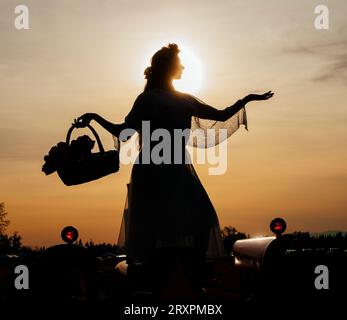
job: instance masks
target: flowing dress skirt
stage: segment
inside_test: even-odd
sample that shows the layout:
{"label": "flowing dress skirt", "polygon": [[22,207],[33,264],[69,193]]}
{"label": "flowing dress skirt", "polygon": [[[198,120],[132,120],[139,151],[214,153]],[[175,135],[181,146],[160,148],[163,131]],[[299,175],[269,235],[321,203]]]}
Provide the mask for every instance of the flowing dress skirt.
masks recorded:
{"label": "flowing dress skirt", "polygon": [[118,241],[118,246],[125,248],[126,255],[136,261],[145,261],[151,258],[155,249],[163,248],[192,247],[206,258],[216,258],[224,256],[224,250],[218,218],[215,210],[194,168],[191,163],[175,164],[143,164],[139,163],[133,165],[130,181],[127,185],[127,195]]}

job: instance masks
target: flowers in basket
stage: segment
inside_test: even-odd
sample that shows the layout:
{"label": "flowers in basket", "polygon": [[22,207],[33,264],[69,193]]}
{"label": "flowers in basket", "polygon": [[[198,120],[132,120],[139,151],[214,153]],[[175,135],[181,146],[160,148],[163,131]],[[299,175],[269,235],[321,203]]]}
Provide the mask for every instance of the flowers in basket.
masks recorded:
{"label": "flowers in basket", "polygon": [[61,141],[57,145],[52,147],[47,155],[44,156],[44,160],[45,162],[42,167],[42,171],[47,175],[52,174],[67,163],[72,160],[78,160],[91,155],[91,151],[95,145],[95,141],[91,139],[88,135],[84,135],[79,137],[75,140],[71,141],[70,146],[68,143]]}

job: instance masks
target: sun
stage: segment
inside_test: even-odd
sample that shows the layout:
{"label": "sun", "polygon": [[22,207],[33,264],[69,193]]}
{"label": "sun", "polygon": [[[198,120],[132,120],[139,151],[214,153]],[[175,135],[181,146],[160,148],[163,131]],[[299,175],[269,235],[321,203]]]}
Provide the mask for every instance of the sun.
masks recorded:
{"label": "sun", "polygon": [[197,93],[201,87],[202,81],[202,70],[200,61],[187,46],[179,45],[180,50],[179,57],[180,55],[181,62],[184,67],[182,78],[178,80],[174,80],[174,85],[176,90],[189,93]]}

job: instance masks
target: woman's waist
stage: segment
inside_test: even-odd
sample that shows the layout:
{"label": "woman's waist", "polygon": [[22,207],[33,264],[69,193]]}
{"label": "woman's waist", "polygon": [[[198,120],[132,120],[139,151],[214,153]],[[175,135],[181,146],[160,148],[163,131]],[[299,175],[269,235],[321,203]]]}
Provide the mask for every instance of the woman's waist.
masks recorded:
{"label": "woman's waist", "polygon": [[166,148],[163,146],[156,145],[155,147],[149,148],[145,146],[141,147],[135,163],[143,164],[162,165],[179,165],[191,163],[191,158],[188,149],[184,146],[180,148]]}

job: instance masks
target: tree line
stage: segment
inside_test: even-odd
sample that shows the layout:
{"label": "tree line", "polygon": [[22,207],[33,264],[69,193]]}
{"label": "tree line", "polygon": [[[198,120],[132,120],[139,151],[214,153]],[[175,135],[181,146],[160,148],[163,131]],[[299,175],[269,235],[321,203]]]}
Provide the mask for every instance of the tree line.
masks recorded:
{"label": "tree line", "polygon": [[[324,234],[316,236],[312,236],[309,232],[295,232],[291,234],[293,238],[293,245],[296,249],[309,248],[338,248],[347,249],[347,233],[338,232],[334,234]],[[8,213],[5,208],[5,203],[1,201],[0,206],[0,254],[12,254],[31,251],[41,251],[45,249],[44,247],[38,248],[32,248],[29,246],[23,246],[23,237],[16,231],[11,234],[7,234],[7,229],[10,223],[8,218]],[[226,226],[221,231],[221,235],[223,240],[226,256],[231,254],[234,243],[238,240],[251,238],[249,234],[238,231],[234,226]],[[102,243],[95,243],[91,240],[84,242],[80,238],[75,244],[89,248],[95,255],[101,255],[106,253],[119,254],[123,253],[116,244]]]}

